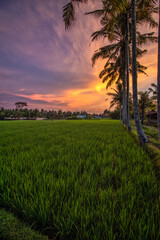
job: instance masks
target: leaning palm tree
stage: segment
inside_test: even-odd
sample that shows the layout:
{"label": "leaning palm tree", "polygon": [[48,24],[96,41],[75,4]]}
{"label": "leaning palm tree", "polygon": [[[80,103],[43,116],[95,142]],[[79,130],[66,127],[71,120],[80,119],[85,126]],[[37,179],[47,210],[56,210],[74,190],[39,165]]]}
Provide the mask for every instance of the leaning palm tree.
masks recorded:
{"label": "leaning palm tree", "polygon": [[121,120],[122,105],[123,101],[123,88],[122,83],[118,83],[117,85],[116,83],[116,88],[110,88],[115,92],[111,92],[107,93],[107,95],[112,97],[112,101],[110,103],[110,109],[114,106],[116,105],[120,110],[120,122]]}

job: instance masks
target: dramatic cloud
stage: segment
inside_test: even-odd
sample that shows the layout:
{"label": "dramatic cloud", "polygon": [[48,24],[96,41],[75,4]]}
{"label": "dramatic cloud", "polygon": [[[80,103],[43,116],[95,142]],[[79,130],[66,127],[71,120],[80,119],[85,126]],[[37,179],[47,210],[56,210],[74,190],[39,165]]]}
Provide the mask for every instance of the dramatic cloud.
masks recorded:
{"label": "dramatic cloud", "polygon": [[[99,22],[91,16],[84,16],[84,12],[99,8],[101,5],[99,1],[90,1],[89,5],[82,7],[77,13],[77,21],[73,25],[70,31],[65,31],[62,19],[62,7],[66,4],[66,0],[61,0],[57,1],[53,0],[1,0],[0,3],[0,89],[0,106],[13,108],[16,101],[27,101],[29,108],[33,107],[59,110],[57,109],[70,110],[86,110],[92,112],[103,112],[106,107],[109,107],[109,102],[105,102],[106,96],[105,86],[98,77],[99,73],[103,66],[103,63],[99,61],[96,66],[92,69],[91,58],[95,50],[108,43],[101,41],[90,44],[91,40],[90,35],[100,27]],[[150,83],[156,81],[156,68],[157,64],[156,57],[156,45],[152,45],[149,49],[147,56],[142,59],[144,65],[148,66],[148,77],[139,75],[139,88],[144,90],[149,87]]]}

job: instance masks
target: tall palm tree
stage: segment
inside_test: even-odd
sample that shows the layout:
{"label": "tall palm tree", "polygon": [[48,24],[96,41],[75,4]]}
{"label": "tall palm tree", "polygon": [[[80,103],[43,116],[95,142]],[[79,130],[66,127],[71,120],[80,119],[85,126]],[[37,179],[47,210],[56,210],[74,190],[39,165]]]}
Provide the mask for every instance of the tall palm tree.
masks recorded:
{"label": "tall palm tree", "polygon": [[112,88],[111,89],[115,92],[111,92],[107,93],[107,95],[112,97],[112,101],[110,103],[110,110],[113,106],[117,105],[120,110],[120,122],[121,120],[122,105],[123,101],[123,88],[122,83],[118,83],[117,85],[116,83],[116,89]]}
{"label": "tall palm tree", "polygon": [[136,55],[136,7],[135,0],[132,0],[132,35],[132,79],[133,93],[133,97],[134,115],[135,123],[139,139],[140,143],[143,144],[147,142],[148,142],[148,140],[146,136],[143,131],[140,120],[138,108],[138,104],[137,89],[137,72]]}
{"label": "tall palm tree", "polygon": [[159,1],[159,21],[158,36],[158,67],[157,82],[157,119],[158,123],[159,137],[159,142],[160,140],[160,0]]}
{"label": "tall palm tree", "polygon": [[[136,56],[137,52],[136,51],[136,21],[138,18],[137,22],[141,23],[145,22],[151,26],[149,27],[153,27],[153,28],[157,26],[157,22],[153,19],[152,15],[153,13],[157,13],[158,9],[155,7],[156,1],[156,0],[143,1],[143,0],[138,1],[137,19],[136,18],[136,4],[135,0],[131,0],[132,18],[132,79],[133,95],[133,99],[134,113],[135,123],[140,143],[143,144],[147,142],[148,142],[148,140],[142,129],[142,127],[140,121],[138,109],[137,90],[137,73]],[[139,45],[144,44],[146,44],[145,35],[141,36],[141,38],[139,34]],[[153,41],[156,40],[157,39],[153,39]]]}
{"label": "tall palm tree", "polygon": [[129,24],[129,14],[127,10],[126,15],[126,39],[125,44],[126,42],[125,46],[126,46],[125,52],[126,50],[126,66],[125,66],[127,74],[126,72],[126,74],[127,78],[126,76],[127,80],[127,89],[126,104],[126,115],[127,119],[126,120],[129,132],[130,131],[132,130],[130,123],[129,110],[129,84],[130,86],[129,82],[130,84],[129,79],[129,64],[130,66],[129,59],[130,59],[129,54],[129,29],[130,31]]}

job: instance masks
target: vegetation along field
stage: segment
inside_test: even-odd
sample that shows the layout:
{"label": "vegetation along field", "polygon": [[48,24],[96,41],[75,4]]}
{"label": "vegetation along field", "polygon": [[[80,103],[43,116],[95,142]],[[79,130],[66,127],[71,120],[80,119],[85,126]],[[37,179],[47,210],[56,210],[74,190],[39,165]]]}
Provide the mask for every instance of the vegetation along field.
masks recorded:
{"label": "vegetation along field", "polygon": [[151,160],[143,150],[136,144],[132,138],[119,122],[115,120],[96,120],[60,121],[24,121],[0,122],[0,203],[1,207],[12,210],[19,218],[24,220],[35,228],[48,235],[52,239],[91,239],[98,240],[102,239],[106,240],[121,239],[131,240],[160,239],[160,202],[159,198],[160,192],[157,185]]}

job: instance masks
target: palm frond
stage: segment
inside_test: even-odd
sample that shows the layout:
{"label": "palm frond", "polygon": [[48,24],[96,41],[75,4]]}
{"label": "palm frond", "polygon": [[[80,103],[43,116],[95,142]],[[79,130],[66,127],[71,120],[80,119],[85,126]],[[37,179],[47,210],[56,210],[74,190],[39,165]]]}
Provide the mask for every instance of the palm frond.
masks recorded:
{"label": "palm frond", "polygon": [[117,95],[118,94],[112,93],[107,93],[108,96],[116,97]]}
{"label": "palm frond", "polygon": [[112,101],[110,103],[110,107],[111,109],[114,105],[118,105],[120,106],[122,105],[123,97],[123,88],[122,83],[118,83],[117,85],[116,83],[116,88],[110,88],[115,92],[109,92],[105,95],[111,96],[112,97]]}
{"label": "palm frond", "polygon": [[158,27],[158,24],[153,17],[153,14],[158,13],[158,8],[156,7],[147,7],[143,9],[139,9],[137,12],[137,19],[138,23],[143,24],[141,23],[145,23],[150,24],[148,25],[152,28]]}
{"label": "palm frond", "polygon": [[139,73],[142,73],[146,75],[147,77],[148,75],[145,71],[141,69],[137,69],[138,74]]}
{"label": "palm frond", "polygon": [[143,55],[147,53],[147,50],[146,49],[142,50],[141,49],[137,47],[136,49],[137,53],[137,58],[139,58],[143,56]]}
{"label": "palm frond", "polygon": [[97,60],[100,58],[104,59],[109,57],[114,51],[117,52],[118,52],[120,48],[120,44],[118,43],[113,43],[115,44],[111,44],[101,48],[94,53],[94,56],[93,54],[91,61],[92,59],[92,65],[94,66]]}
{"label": "palm frond", "polygon": [[73,21],[75,21],[75,10],[74,3],[78,4],[81,3],[86,3],[89,1],[87,0],[71,0],[70,2],[63,7],[63,20],[65,24],[65,29],[69,29],[70,28]]}
{"label": "palm frond", "polygon": [[98,17],[98,18],[104,15],[105,11],[105,9],[99,9],[97,10],[85,13],[85,15],[93,15],[94,17]]}
{"label": "palm frond", "polygon": [[[149,93],[152,93],[154,95],[152,97],[155,100],[157,99],[157,85],[154,83],[151,84],[152,87],[153,87],[153,88],[148,88]],[[154,89],[153,89],[154,88]]]}
{"label": "palm frond", "polygon": [[154,36],[154,32],[143,34],[141,34],[141,33],[137,31],[137,45],[140,46],[144,44],[148,44],[156,42],[158,42],[158,37]]}
{"label": "palm frond", "polygon": [[69,29],[70,28],[72,23],[75,19],[75,12],[74,7],[72,2],[71,0],[68,4],[63,7],[63,20],[65,24],[65,29]]}
{"label": "palm frond", "polygon": [[108,33],[105,31],[106,27],[103,28],[99,31],[94,32],[93,34],[92,32],[91,38],[92,36],[92,41],[97,40],[100,38],[104,38],[107,37]]}
{"label": "palm frond", "polygon": [[118,8],[122,14],[125,14],[127,10],[128,5],[128,1],[122,0],[123,1],[115,0],[113,2],[113,6],[114,4],[115,8]]}
{"label": "palm frond", "polygon": [[154,83],[152,83],[151,86],[155,88],[156,89],[157,89],[157,85]]}
{"label": "palm frond", "polygon": [[114,103],[110,103],[110,105],[109,109],[111,109],[114,105],[115,107],[115,103],[113,102]]}

